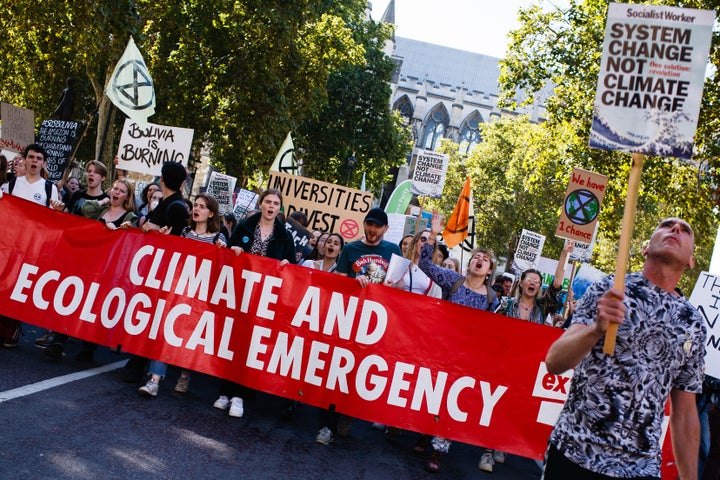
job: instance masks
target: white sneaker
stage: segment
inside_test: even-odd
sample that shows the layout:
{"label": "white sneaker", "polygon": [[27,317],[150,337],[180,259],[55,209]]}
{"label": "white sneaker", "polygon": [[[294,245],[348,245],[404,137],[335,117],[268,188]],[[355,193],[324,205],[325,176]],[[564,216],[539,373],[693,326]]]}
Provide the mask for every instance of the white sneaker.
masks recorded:
{"label": "white sneaker", "polygon": [[214,402],[213,407],[222,410],[227,410],[229,406],[229,400],[227,396],[221,396]]}
{"label": "white sneaker", "polygon": [[141,395],[156,397],[158,393],[159,389],[159,384],[150,379],[145,385],[139,388],[139,391]]}
{"label": "white sneaker", "polygon": [[483,471],[487,472],[492,473],[493,469],[494,462],[493,457],[493,452],[488,451],[483,453],[480,460],[478,464],[478,468]]}
{"label": "white sneaker", "polygon": [[377,430],[381,431],[385,431],[386,429],[386,425],[383,424],[378,422],[374,422],[371,424],[371,428]]}
{"label": "white sneaker", "polygon": [[496,450],[494,451],[493,452],[493,459],[494,463],[501,464],[505,463],[506,457],[506,453],[501,451]]}
{"label": "white sneaker", "polygon": [[243,416],[244,412],[243,403],[243,399],[238,397],[233,397],[230,401],[229,416],[239,418]]}
{"label": "white sneaker", "polygon": [[323,427],[318,433],[315,440],[318,444],[327,445],[334,442],[333,435],[331,431],[328,427]]}

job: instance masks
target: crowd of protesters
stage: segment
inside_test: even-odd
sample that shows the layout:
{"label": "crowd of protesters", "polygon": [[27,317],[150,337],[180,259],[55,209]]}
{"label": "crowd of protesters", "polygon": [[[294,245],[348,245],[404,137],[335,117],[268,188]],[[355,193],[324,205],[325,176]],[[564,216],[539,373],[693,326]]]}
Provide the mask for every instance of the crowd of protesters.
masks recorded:
{"label": "crowd of protesters", "polygon": [[[372,208],[364,218],[362,239],[347,243],[338,233],[313,231],[307,247],[298,252],[282,218],[283,200],[280,191],[269,189],[259,194],[258,209],[238,220],[231,212],[222,216],[217,200],[206,194],[198,194],[193,203],[183,197],[182,188],[187,172],[179,163],[165,163],[158,181],[147,184],[136,200],[133,182],[123,179],[116,179],[107,193],[102,186],[109,172],[101,162],[91,161],[85,165],[85,185],[76,177],[64,178],[60,185],[46,180],[46,153],[40,145],[32,144],[19,156],[10,160],[0,155],[1,191],[58,210],[100,221],[110,229],[139,228],[143,231],[180,236],[232,249],[237,255],[250,254],[265,256],[285,263],[300,263],[305,267],[354,278],[362,287],[376,283],[536,323],[561,326],[557,319],[563,307],[560,294],[567,260],[574,244],[566,242],[550,285],[543,290],[541,273],[533,268],[520,273],[516,283],[514,277],[496,273],[496,260],[492,251],[478,247],[470,253],[468,263],[464,267],[439,241],[443,223],[439,214],[433,212],[429,228],[405,235],[397,245],[384,239],[389,223],[387,214],[380,208]],[[717,479],[720,471],[719,383],[707,378],[698,400],[698,413],[703,425],[699,459],[706,465],[704,480]],[[141,383],[140,394],[155,398],[169,366],[159,361],[132,356],[126,366],[126,380]],[[550,452],[556,479],[572,472],[573,478],[606,478],[579,475],[572,460],[579,464],[587,463],[588,453],[570,449],[567,443],[572,436],[565,430],[552,436]],[[227,411],[230,417],[243,417],[246,399],[254,397],[252,389],[225,379],[219,379],[219,393],[213,407]],[[335,436],[349,436],[352,419],[332,408],[319,410],[316,443],[327,445],[335,441]],[[427,471],[438,472],[443,455],[448,452],[451,443],[448,439],[421,434],[413,448],[418,453],[432,446],[432,456],[426,464]],[[34,342],[51,358],[61,359],[68,339],[65,335],[48,331]],[[22,326],[19,320],[0,316],[0,335],[3,347],[12,348],[17,345]],[[483,449],[478,468],[492,473],[494,465],[506,461],[505,452]],[[394,282],[385,278],[394,255],[406,257],[408,265],[401,278]],[[564,358],[556,359],[559,348],[571,349],[569,338],[551,349],[551,365],[559,372],[576,365]],[[174,390],[183,394],[189,390],[191,371],[182,370]],[[96,345],[84,341],[77,361],[92,361]],[[617,303],[622,294],[613,290],[613,314],[621,309]],[[308,222],[301,212],[295,212],[293,219],[303,226]],[[678,221],[662,228],[683,230],[685,224]],[[399,430],[373,423],[388,434],[399,434]],[[579,322],[592,325],[594,320],[581,313]],[[608,472],[623,472],[622,468],[608,464]],[[698,385],[687,379],[687,389],[697,390]],[[652,469],[634,469],[652,474],[641,478],[653,478]],[[296,402],[288,402],[287,410],[291,415]],[[581,329],[575,321],[567,333]],[[569,428],[567,418],[562,428]],[[582,349],[592,348],[588,342]]]}

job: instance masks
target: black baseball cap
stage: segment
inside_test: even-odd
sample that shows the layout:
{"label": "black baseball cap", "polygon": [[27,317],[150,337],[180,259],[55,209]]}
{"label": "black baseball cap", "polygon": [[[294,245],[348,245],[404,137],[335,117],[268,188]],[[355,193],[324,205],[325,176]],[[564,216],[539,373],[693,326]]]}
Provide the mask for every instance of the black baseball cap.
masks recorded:
{"label": "black baseball cap", "polygon": [[379,226],[386,226],[388,223],[388,217],[385,211],[379,208],[372,208],[366,215],[363,222],[371,222]]}

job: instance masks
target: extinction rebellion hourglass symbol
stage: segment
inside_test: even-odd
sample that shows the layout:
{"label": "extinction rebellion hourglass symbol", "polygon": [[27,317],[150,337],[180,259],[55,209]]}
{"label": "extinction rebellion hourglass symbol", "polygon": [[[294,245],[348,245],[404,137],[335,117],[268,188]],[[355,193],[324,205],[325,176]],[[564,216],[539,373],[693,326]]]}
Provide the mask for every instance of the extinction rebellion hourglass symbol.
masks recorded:
{"label": "extinction rebellion hourglass symbol", "polygon": [[578,225],[585,225],[594,221],[598,216],[600,208],[600,202],[593,192],[583,189],[579,189],[571,192],[566,198],[564,204],[565,213],[570,221]]}

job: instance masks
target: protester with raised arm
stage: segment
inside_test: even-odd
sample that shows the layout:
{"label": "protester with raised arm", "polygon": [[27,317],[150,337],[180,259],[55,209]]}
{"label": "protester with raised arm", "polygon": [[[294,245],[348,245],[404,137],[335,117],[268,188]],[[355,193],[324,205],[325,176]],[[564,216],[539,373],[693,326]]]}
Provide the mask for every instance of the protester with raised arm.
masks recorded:
{"label": "protester with raised arm", "polygon": [[574,242],[565,240],[565,245],[558,261],[553,280],[546,290],[542,292],[542,277],[539,271],[535,269],[528,269],[522,272],[518,288],[518,297],[502,297],[501,304],[495,312],[511,317],[530,321],[534,323],[544,324],[548,315],[554,314],[559,308],[561,303],[559,295],[561,291],[568,257],[574,248]]}
{"label": "protester with raised arm", "polygon": [[[464,276],[454,270],[441,267],[433,263],[432,259],[437,237],[443,229],[441,216],[434,210],[431,220],[431,229],[429,237],[422,247],[420,256],[419,267],[427,276],[442,289],[442,298],[454,303],[492,312],[498,305],[497,295],[491,287],[491,279],[496,266],[492,251],[487,249],[477,248],[470,253],[470,259]],[[449,451],[451,441],[445,438],[436,436],[432,438],[433,454],[425,469],[434,473],[439,471],[442,456]],[[422,451],[423,444],[416,443],[417,450]]]}
{"label": "protester with raised arm", "polygon": [[[593,284],[583,296],[574,313],[570,327],[549,349],[545,363],[550,374],[561,374],[574,367],[571,389],[561,414],[552,432],[546,457],[544,479],[549,480],[613,478],[659,479],[661,470],[661,438],[665,404],[671,398],[670,428],[677,466],[682,480],[696,480],[698,473],[699,423],[695,397],[702,389],[706,334],[703,318],[676,288],[684,271],[694,266],[694,234],[689,224],[679,218],[669,218],[659,223],[643,253],[646,258],[642,272],[627,274],[623,291],[614,288],[612,275]],[[602,352],[605,334],[610,323],[619,323],[615,351],[611,356]]]}

